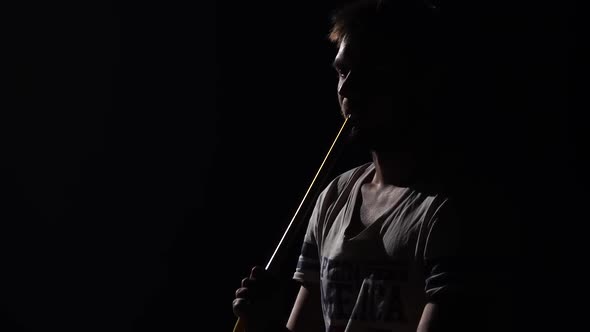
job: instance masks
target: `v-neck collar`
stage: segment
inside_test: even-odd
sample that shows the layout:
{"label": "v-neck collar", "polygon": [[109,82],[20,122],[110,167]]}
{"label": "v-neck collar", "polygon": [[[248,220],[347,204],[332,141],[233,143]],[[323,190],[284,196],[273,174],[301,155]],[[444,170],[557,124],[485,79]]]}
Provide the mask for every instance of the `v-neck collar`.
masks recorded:
{"label": "v-neck collar", "polygon": [[[358,239],[372,227],[375,225],[380,218],[370,225],[365,227],[361,224],[359,215],[361,199],[361,186],[366,183],[370,182],[375,173],[375,165],[371,164],[365,171],[364,173],[354,185],[352,189],[351,194],[348,198],[344,215],[343,228],[344,232],[343,237],[344,241],[348,241]],[[351,231],[351,227],[355,227],[359,231],[353,231],[353,234],[348,235],[347,233]],[[359,221],[357,225],[350,225],[353,220]]]}
{"label": "v-neck collar", "polygon": [[[362,185],[371,181],[375,173],[375,165],[371,164],[360,177],[353,186],[351,193],[348,199],[344,213],[343,228],[343,241],[350,241],[365,239],[370,232],[375,228],[380,226],[383,222],[390,214],[389,212],[396,208],[402,202],[406,199],[407,195],[410,191],[406,189],[400,196],[398,201],[390,207],[385,210],[376,220],[366,227],[361,223],[360,216],[360,207],[362,196],[361,189]],[[356,225],[352,225],[353,220],[355,221]],[[354,226],[355,230],[351,230]]]}

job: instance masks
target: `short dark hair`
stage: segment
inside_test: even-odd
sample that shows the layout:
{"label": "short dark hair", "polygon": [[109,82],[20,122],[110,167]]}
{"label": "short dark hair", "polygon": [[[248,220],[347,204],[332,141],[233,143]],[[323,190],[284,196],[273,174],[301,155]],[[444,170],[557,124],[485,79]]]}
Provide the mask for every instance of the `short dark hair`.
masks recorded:
{"label": "short dark hair", "polygon": [[331,29],[329,33],[329,40],[339,45],[345,36],[358,34],[385,35],[394,38],[396,42],[407,43],[414,45],[423,44],[436,30],[436,24],[438,16],[438,8],[428,1],[424,0],[358,0],[349,2],[333,13]]}

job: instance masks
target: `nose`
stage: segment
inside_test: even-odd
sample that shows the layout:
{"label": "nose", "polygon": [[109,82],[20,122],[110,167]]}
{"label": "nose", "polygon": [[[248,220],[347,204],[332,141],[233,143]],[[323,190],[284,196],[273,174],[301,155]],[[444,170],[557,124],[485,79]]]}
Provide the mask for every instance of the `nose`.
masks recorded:
{"label": "nose", "polygon": [[345,77],[341,77],[339,81],[338,88],[338,93],[341,98],[350,98],[352,95],[354,91],[354,85],[356,80],[355,75],[351,72],[353,71],[348,71],[348,72]]}

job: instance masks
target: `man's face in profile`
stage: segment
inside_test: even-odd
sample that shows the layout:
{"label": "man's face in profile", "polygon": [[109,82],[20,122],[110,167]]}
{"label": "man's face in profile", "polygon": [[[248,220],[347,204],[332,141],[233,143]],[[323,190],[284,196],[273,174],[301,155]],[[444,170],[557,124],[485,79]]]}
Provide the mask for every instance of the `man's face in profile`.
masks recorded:
{"label": "man's face in profile", "polygon": [[412,107],[411,83],[409,78],[407,62],[398,50],[393,47],[390,42],[384,42],[377,37],[366,37],[353,35],[344,37],[340,44],[334,62],[334,67],[338,74],[338,98],[343,116],[350,115],[354,134],[360,140],[371,148],[376,148],[382,144],[398,146],[408,141],[408,135],[413,127],[410,114]]}

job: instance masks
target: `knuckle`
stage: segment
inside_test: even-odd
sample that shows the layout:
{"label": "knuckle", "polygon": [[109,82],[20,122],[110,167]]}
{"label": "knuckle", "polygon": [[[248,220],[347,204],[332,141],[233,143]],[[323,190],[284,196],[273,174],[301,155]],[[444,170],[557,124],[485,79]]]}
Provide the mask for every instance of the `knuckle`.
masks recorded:
{"label": "knuckle", "polygon": [[245,316],[247,311],[248,303],[245,299],[239,298],[238,299],[234,299],[232,303],[232,309],[234,314],[239,317]]}
{"label": "knuckle", "polygon": [[238,289],[237,289],[235,293],[236,298],[242,298],[246,297],[248,293],[248,289],[243,287]]}

